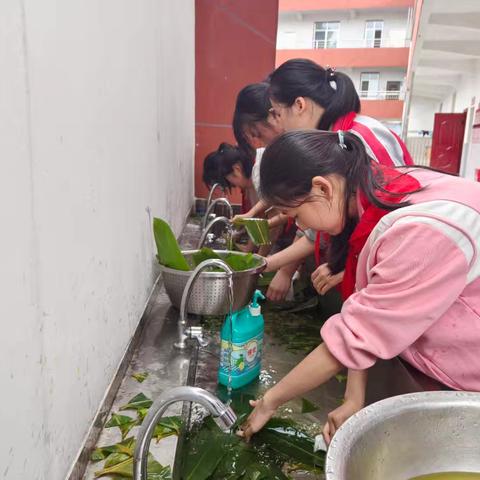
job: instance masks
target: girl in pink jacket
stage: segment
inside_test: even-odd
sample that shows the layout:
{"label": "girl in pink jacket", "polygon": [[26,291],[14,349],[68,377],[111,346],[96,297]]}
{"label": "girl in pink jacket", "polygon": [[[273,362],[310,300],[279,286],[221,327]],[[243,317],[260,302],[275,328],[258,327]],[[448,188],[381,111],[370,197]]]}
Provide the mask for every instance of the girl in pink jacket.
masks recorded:
{"label": "girl in pink jacket", "polygon": [[[366,371],[379,359],[391,359],[398,356],[417,370],[452,389],[480,391],[480,226],[480,184],[420,168],[391,169],[372,162],[360,140],[351,133],[307,130],[286,133],[273,142],[264,153],[261,168],[261,191],[269,202],[307,227],[329,233],[332,239],[328,260],[333,270],[345,268],[345,287],[352,291],[340,313],[330,318],[321,329],[322,343],[262,398],[252,403],[255,408],[242,429],[247,438],[260,429],[280,405],[321,385],[345,367],[355,371]],[[358,382],[352,389],[364,389],[366,383]]]}

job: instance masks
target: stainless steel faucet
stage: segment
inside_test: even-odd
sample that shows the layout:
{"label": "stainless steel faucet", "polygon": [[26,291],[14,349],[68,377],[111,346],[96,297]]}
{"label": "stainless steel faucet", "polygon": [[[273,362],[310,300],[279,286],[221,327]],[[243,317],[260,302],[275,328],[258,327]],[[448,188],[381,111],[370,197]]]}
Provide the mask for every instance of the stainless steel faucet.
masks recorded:
{"label": "stainless steel faucet", "polygon": [[216,199],[210,203],[206,210],[205,216],[203,217],[202,224],[202,231],[204,230],[207,224],[209,217],[210,213],[214,211],[215,207],[219,204],[223,204],[227,206],[229,218],[233,218],[233,209],[230,203],[226,198],[223,197],[221,198]]}
{"label": "stainless steel faucet", "polygon": [[175,348],[184,350],[187,346],[187,338],[195,338],[203,348],[210,343],[203,333],[202,326],[190,327],[187,328],[187,308],[191,293],[196,280],[202,272],[204,270],[210,267],[214,267],[219,268],[227,274],[228,290],[228,299],[231,311],[233,307],[233,271],[226,263],[219,259],[207,259],[199,264],[193,272],[186,284],[182,297],[180,308],[180,312],[178,324],[178,330],[179,338],[178,342],[174,343]]}
{"label": "stainless steel faucet", "polygon": [[224,189],[220,183],[216,183],[214,184],[213,184],[209,192],[205,209],[207,210],[210,205],[212,201],[213,196],[216,189],[220,188],[222,191],[223,194],[224,190]]}
{"label": "stainless steel faucet", "polygon": [[147,480],[147,467],[149,447],[156,426],[166,409],[172,404],[181,401],[188,401],[198,403],[208,410],[219,427],[224,431],[230,431],[237,419],[236,415],[231,408],[225,405],[216,397],[207,391],[198,387],[180,386],[162,393],[154,402],[150,408],[143,422],[137,437],[134,455],[134,480]]}
{"label": "stainless steel faucet", "polygon": [[198,249],[201,249],[209,236],[212,229],[216,224],[220,223],[224,223],[226,227],[228,232],[227,243],[227,249],[230,249],[229,245],[231,244],[233,236],[233,227],[231,221],[226,217],[220,216],[222,217],[217,217],[212,220],[206,227],[203,231],[198,244]]}

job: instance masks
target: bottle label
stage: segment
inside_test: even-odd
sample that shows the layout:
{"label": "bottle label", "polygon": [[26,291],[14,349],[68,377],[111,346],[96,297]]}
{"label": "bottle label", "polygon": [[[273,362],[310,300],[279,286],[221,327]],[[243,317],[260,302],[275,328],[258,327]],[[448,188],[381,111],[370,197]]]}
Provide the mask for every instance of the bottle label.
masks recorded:
{"label": "bottle label", "polygon": [[[231,364],[231,375],[236,376],[244,374],[257,367],[261,360],[263,343],[263,333],[260,333],[255,337],[244,343],[229,342],[225,340],[222,340],[221,345],[221,352],[220,369],[224,374],[229,375],[228,365],[230,356]],[[230,345],[232,347],[231,358],[230,355]]]}

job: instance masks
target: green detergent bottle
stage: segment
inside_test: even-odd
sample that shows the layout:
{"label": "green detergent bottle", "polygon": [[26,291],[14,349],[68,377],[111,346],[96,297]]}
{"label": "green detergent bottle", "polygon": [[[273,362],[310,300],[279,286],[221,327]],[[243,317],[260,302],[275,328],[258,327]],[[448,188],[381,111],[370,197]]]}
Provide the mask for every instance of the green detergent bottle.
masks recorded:
{"label": "green detergent bottle", "polygon": [[[243,387],[257,378],[260,372],[264,332],[264,321],[258,299],[266,299],[259,290],[256,290],[251,303],[246,307],[239,311],[233,313],[231,319],[231,327],[228,315],[223,325],[221,332],[221,348],[220,365],[218,377],[219,383],[228,387],[229,371],[228,364],[231,359],[231,389],[237,389]],[[232,349],[230,358],[230,345]]]}

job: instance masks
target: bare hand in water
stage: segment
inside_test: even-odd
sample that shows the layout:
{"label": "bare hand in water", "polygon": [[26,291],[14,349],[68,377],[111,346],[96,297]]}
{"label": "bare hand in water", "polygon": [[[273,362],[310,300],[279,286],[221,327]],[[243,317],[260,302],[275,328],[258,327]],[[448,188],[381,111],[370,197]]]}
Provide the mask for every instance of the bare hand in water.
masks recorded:
{"label": "bare hand in water", "polygon": [[248,442],[254,433],[260,431],[276,412],[276,408],[270,405],[267,398],[263,397],[262,399],[256,400],[250,400],[250,404],[254,409],[240,429],[237,434],[242,437]]}

